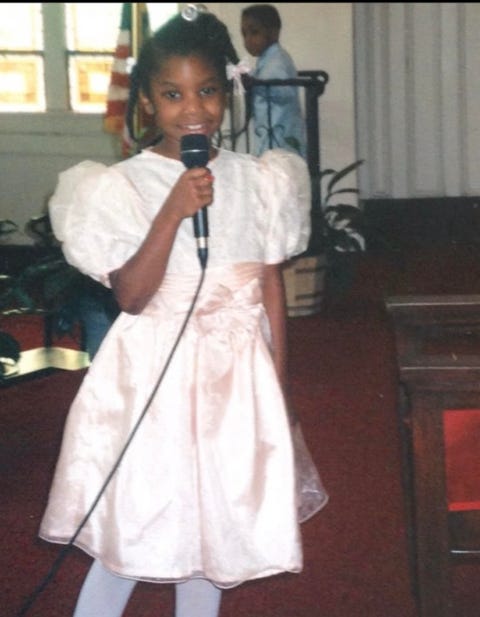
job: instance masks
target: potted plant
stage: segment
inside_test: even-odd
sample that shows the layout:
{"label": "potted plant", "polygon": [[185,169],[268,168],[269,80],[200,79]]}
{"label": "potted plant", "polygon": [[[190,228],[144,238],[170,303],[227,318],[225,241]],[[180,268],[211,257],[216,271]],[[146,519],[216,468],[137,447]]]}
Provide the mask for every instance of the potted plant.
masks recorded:
{"label": "potted plant", "polygon": [[[358,160],[339,171],[331,169],[323,170],[320,175],[321,180],[327,180],[325,197],[323,201],[323,209],[325,240],[325,251],[327,264],[326,281],[325,286],[332,295],[344,292],[352,283],[354,275],[354,262],[352,258],[354,254],[365,250],[365,233],[364,214],[360,207],[343,202],[338,196],[345,194],[358,194],[358,188],[339,188],[343,179],[363,164],[364,160]],[[338,199],[337,203],[331,202]]]}
{"label": "potted plant", "polygon": [[326,187],[326,194],[321,204],[324,222],[323,229],[325,241],[325,249],[328,254],[333,255],[340,253],[361,251],[365,250],[365,233],[362,210],[357,206],[340,202],[333,205],[332,200],[336,195],[351,193],[358,194],[358,188],[337,188],[338,184],[349,174],[356,170],[364,161],[358,160],[339,171],[327,169],[320,172],[320,181],[329,177]]}
{"label": "potted plant", "polygon": [[[16,339],[8,333],[0,329],[0,382],[4,379],[5,375],[14,368],[20,356],[20,346]],[[5,219],[0,221],[0,241],[4,238],[17,231],[18,227],[13,221]],[[10,277],[5,274],[0,274],[0,293],[10,284]]]}
{"label": "potted plant", "polygon": [[309,315],[317,313],[321,310],[326,286],[335,293],[347,288],[352,279],[351,261],[343,257],[365,249],[365,235],[363,211],[357,206],[341,202],[338,196],[348,194],[358,194],[358,188],[342,187],[342,180],[357,169],[364,161],[358,160],[337,171],[330,168],[320,171],[318,178],[312,179],[312,183],[317,181],[319,190],[314,192],[324,196],[312,204],[311,217],[311,235],[309,245],[305,253],[291,260],[284,269],[284,277],[286,289],[288,315],[292,317]]}

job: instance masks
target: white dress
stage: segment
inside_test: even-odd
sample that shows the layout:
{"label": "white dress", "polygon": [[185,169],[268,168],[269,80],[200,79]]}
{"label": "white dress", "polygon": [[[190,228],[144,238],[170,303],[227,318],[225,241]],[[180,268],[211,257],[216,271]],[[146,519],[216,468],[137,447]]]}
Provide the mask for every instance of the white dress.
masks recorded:
{"label": "white dress", "polygon": [[[299,433],[292,434],[269,348],[270,333],[261,295],[263,265],[277,263],[305,249],[309,231],[309,183],[306,165],[299,156],[282,151],[270,151],[261,158],[221,150],[209,166],[214,176],[214,202],[209,208],[209,257],[204,284],[192,315],[169,364],[164,370],[197,286],[201,272],[190,219],[181,223],[162,286],[140,315],[121,313],[107,334],[71,406],[40,535],[48,541],[67,543],[72,538],[113,468],[162,373],[163,378],[118,467],[74,543],[113,572],[137,580],[173,582],[204,576],[222,588],[284,571],[298,572],[303,567],[299,524],[326,504],[327,496]],[[86,161],[62,173],[49,206],[53,227],[69,263],[108,286],[108,273],[122,265],[136,251],[168,193],[184,169],[182,163],[147,150],[111,167]]]}

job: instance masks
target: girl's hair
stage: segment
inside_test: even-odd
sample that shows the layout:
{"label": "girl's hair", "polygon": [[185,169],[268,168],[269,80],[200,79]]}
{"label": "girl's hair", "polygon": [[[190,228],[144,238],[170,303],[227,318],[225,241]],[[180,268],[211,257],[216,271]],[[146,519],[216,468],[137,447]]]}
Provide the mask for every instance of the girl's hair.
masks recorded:
{"label": "girl's hair", "polygon": [[226,66],[228,62],[236,64],[239,59],[231,41],[229,33],[225,25],[210,12],[198,12],[192,21],[179,14],[173,17],[162,26],[148,39],[144,43],[140,51],[138,59],[132,71],[130,79],[130,90],[126,118],[126,123],[130,137],[138,142],[139,136],[135,135],[134,123],[133,119],[141,90],[148,97],[151,91],[151,77],[160,71],[164,62],[174,56],[188,57],[193,55],[204,59],[214,67],[226,89],[228,85]]}
{"label": "girl's hair", "polygon": [[252,5],[246,8],[242,11],[242,17],[248,17],[255,20],[268,30],[276,30],[280,31],[282,25],[280,16],[277,10],[274,6],[267,4],[255,4],[257,5]]}

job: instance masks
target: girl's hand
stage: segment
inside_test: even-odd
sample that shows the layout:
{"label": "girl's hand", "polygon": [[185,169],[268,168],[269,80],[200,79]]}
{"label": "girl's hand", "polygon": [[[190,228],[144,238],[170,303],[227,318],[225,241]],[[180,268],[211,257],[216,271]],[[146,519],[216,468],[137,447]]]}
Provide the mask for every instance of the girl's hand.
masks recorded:
{"label": "girl's hand", "polygon": [[168,213],[179,220],[192,216],[203,207],[212,204],[214,192],[213,185],[213,176],[208,168],[193,168],[185,171],[179,178],[177,182],[173,187],[162,209],[164,214]]}
{"label": "girl's hand", "polygon": [[118,303],[123,311],[133,314],[139,314],[144,308],[158,289],[163,279],[170,254],[180,222],[185,218],[192,216],[199,210],[213,201],[213,177],[207,168],[193,168],[185,171],[176,182],[163,206],[155,217],[144,241],[135,254],[120,268],[110,274],[110,281]]}

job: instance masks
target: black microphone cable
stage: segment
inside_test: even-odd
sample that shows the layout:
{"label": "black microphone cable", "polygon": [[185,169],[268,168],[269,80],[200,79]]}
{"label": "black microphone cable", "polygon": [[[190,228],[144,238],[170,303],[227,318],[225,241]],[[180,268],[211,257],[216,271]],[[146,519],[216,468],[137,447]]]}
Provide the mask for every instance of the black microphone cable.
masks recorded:
{"label": "black microphone cable", "polygon": [[67,544],[62,549],[60,553],[55,560],[50,570],[38,586],[30,595],[19,610],[13,617],[24,617],[44,590],[53,579],[58,571],[64,560],[74,545],[76,539],[87,522],[93,512],[124,457],[128,448],[139,428],[153,400],[164,377],[183,334],[190,319],[199,296],[204,281],[206,269],[202,265],[200,278],[195,292],[185,318],[163,368],[151,393],[139,417],[134,426],[117,459],[88,511]]}

